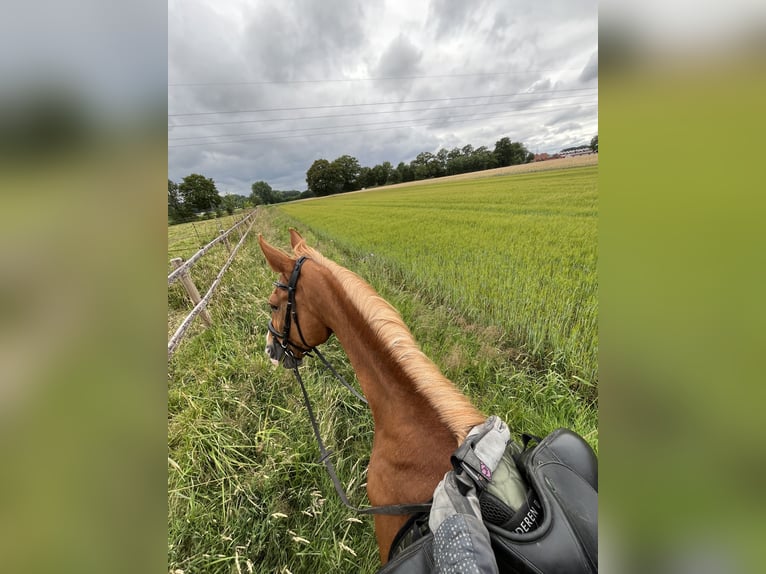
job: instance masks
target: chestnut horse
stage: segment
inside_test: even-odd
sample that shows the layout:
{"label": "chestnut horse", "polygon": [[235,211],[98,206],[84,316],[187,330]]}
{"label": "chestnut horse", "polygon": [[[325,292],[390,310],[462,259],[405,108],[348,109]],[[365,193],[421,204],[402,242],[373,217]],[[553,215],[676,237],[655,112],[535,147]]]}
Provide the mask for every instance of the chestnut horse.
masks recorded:
{"label": "chestnut horse", "polygon": [[[368,499],[374,506],[428,502],[436,486],[450,468],[450,456],[473,426],[484,422],[486,417],[475,408],[422,352],[396,310],[359,276],[331,261],[309,246],[295,230],[290,229],[291,243],[295,256],[306,256],[294,294],[294,308],[299,318],[299,327],[294,320],[289,325],[289,341],[296,359],[303,357],[300,350],[321,345],[334,333],[346,352],[369,404],[374,422],[374,436],[367,476]],[[289,295],[284,287],[293,273],[297,259],[270,245],[259,235],[260,246],[271,268],[280,275],[281,287],[277,286],[269,298],[274,332],[283,334]],[[375,518],[375,530],[381,561],[385,564],[394,536],[408,517],[377,514]],[[286,367],[296,366],[296,361],[287,356],[275,337],[270,332],[267,336],[267,352],[274,363],[282,357]]]}

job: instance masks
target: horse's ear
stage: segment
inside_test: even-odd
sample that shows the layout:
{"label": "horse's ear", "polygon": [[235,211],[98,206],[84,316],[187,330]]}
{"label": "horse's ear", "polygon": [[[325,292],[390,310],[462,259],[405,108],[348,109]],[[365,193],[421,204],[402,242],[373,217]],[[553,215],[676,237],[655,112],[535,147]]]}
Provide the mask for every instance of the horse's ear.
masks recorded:
{"label": "horse's ear", "polygon": [[258,239],[261,249],[265,256],[272,270],[278,273],[283,273],[287,275],[292,271],[295,261],[289,255],[277,248],[271,245],[259,234]]}
{"label": "horse's ear", "polygon": [[305,245],[305,239],[293,228],[289,228],[290,235],[291,245],[294,251],[302,241]]}

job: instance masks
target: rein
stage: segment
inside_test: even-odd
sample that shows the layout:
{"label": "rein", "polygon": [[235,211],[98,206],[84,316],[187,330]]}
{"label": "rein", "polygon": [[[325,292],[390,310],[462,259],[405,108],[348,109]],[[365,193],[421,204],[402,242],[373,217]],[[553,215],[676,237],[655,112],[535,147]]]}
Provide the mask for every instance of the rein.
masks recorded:
{"label": "rein", "polygon": [[[274,282],[275,287],[288,291],[288,300],[284,323],[283,333],[278,333],[271,320],[268,325],[268,330],[280,345],[285,355],[297,360],[292,348],[296,349],[305,355],[316,354],[339,381],[365,404],[369,402],[351,386],[345,380],[332,366],[316,347],[306,343],[299,324],[295,302],[295,291],[300,274],[301,268],[307,257],[303,256],[297,260],[288,284]],[[346,507],[360,514],[407,515],[430,511],[431,503],[402,504],[359,508],[351,504],[335,471],[333,463],[329,458],[332,452],[327,450],[321,438],[318,424],[313,412],[307,391],[297,366],[292,369],[300,386],[313,431],[321,454],[319,461],[323,463],[331,479],[339,497]],[[294,321],[300,338],[304,348],[289,340],[289,333],[292,321]]]}

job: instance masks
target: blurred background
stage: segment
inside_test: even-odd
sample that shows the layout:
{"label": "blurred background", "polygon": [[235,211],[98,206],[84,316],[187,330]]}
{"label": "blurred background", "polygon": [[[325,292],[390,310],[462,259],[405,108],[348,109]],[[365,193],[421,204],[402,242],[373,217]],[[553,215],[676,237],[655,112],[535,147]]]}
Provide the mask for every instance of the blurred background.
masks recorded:
{"label": "blurred background", "polygon": [[[144,572],[166,570],[166,406],[164,337],[166,204],[161,201],[166,177],[166,6],[142,0],[107,4],[86,0],[77,4],[42,1],[7,7],[0,26],[0,319],[0,550],[4,572]],[[762,2],[737,0],[714,5],[685,2],[601,3],[600,364],[601,563],[603,572],[764,572],[766,445],[764,429],[764,253],[763,142],[766,93],[766,13]]]}
{"label": "blurred background", "polygon": [[761,171],[766,93],[766,6],[761,2],[700,3],[651,1],[639,3],[601,2],[599,11],[601,143],[599,245],[599,335],[601,471],[600,508],[601,565],[605,572],[762,572],[766,563],[765,538],[766,434],[761,420],[766,393],[760,349],[764,349],[764,201]]}
{"label": "blurred background", "polygon": [[0,30],[0,285],[0,568],[4,572],[146,572],[166,569],[166,433],[163,342],[164,335],[166,219],[162,190],[166,176],[166,6],[143,0],[109,3],[86,0],[75,3],[45,0],[5,5]]}

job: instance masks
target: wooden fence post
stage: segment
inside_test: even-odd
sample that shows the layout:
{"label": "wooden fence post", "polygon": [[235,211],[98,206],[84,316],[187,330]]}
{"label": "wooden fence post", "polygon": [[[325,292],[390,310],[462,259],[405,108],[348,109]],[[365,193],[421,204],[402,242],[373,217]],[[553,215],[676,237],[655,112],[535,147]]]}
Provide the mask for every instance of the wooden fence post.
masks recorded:
{"label": "wooden fence post", "polygon": [[[223,242],[225,245],[229,253],[231,254],[231,246],[228,239],[228,236],[223,238]],[[219,231],[219,236],[223,235],[225,232],[222,230]]]}
{"label": "wooden fence post", "polygon": [[[201,297],[188,272],[184,271],[179,278],[192,302],[196,306],[201,301]],[[212,325],[212,320],[206,309],[201,309],[200,314],[201,318],[208,327]],[[175,258],[170,260],[175,270],[183,264],[183,258]]]}
{"label": "wooden fence post", "polygon": [[247,233],[247,221],[249,218],[249,214],[246,216],[242,216],[240,222],[241,220],[242,224],[240,227],[240,238],[245,234]]}

